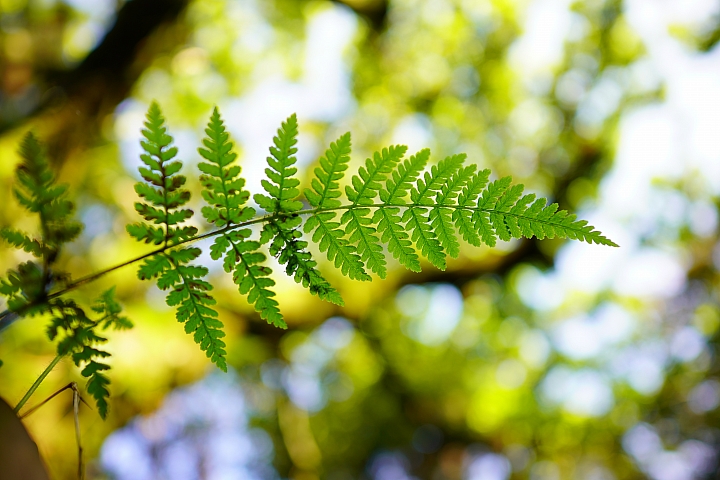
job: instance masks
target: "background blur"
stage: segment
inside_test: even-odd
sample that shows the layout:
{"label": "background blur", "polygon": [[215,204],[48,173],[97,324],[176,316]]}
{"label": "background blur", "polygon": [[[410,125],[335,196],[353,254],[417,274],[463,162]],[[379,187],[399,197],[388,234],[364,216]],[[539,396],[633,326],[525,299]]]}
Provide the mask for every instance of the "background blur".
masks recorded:
{"label": "background blur", "polygon": [[[321,303],[289,279],[277,276],[280,304],[291,328],[285,332],[263,324],[218,265],[211,264],[221,313],[228,335],[230,374],[217,372],[175,320],[160,291],[136,280],[134,267],[120,270],[72,294],[85,303],[113,284],[136,328],[110,336],[112,408],[107,422],[85,408],[80,419],[91,479],[348,479],[599,480],[628,479],[687,480],[717,477],[720,439],[719,297],[720,113],[720,3],[716,0],[314,0],[0,0],[0,224],[36,229],[14,201],[10,191],[19,138],[31,128],[44,139],[62,181],[68,183],[86,229],[61,262],[76,278],[146,252],[125,233],[124,225],[135,220],[133,183],[138,179],[139,128],[151,100],[161,103],[196,192],[199,137],[213,106],[218,105],[237,144],[249,189],[257,193],[268,147],[280,121],[296,111],[300,120],[299,163],[306,180],[327,145],[345,131],[352,131],[355,167],[376,149],[393,143],[432,148],[435,161],[451,153],[467,152],[471,162],[514,180],[586,218],[622,248],[550,240],[504,242],[494,249],[465,248],[447,270],[412,274],[394,266],[385,282],[352,283],[324,263],[320,266],[348,303],[344,309]],[[42,319],[26,319],[1,332],[0,395],[14,405],[54,356]],[[74,478],[76,455],[69,393],[45,406],[26,421],[56,479]],[[62,362],[30,403],[81,377],[70,361]],[[1,271],[24,259],[21,253],[1,247]]]}

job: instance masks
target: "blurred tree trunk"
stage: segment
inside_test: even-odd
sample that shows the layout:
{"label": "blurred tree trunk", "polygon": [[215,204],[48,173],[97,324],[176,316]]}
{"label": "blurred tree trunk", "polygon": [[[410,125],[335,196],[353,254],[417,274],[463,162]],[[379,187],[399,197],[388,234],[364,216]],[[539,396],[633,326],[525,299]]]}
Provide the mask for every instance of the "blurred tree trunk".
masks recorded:
{"label": "blurred tree trunk", "polygon": [[120,8],[113,25],[96,48],[87,55],[84,60],[71,70],[40,73],[41,99],[25,116],[0,126],[0,133],[22,126],[31,119],[41,129],[52,160],[61,163],[75,150],[93,142],[99,135],[105,118],[129,95],[138,78],[167,43],[180,44],[185,41],[185,35],[178,22],[189,0],[130,0]]}

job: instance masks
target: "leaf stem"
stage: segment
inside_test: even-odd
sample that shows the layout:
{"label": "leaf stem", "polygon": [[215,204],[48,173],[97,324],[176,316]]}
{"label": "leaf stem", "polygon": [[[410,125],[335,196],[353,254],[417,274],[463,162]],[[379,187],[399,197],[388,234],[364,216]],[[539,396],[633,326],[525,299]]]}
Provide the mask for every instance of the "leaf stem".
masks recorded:
{"label": "leaf stem", "polygon": [[20,410],[34,393],[47,376],[54,368],[65,355],[57,355],[53,360],[48,366],[36,380],[30,388],[12,411],[17,415]]}

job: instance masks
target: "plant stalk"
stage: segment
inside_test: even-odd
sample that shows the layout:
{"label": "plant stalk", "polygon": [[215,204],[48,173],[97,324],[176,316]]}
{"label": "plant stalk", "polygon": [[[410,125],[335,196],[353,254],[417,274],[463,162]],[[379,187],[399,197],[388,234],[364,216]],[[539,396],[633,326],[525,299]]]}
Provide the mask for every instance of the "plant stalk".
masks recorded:
{"label": "plant stalk", "polygon": [[13,412],[17,415],[20,410],[34,393],[47,376],[50,373],[63,357],[63,355],[57,355],[53,360],[48,366],[36,380],[27,392],[22,398],[13,410]]}

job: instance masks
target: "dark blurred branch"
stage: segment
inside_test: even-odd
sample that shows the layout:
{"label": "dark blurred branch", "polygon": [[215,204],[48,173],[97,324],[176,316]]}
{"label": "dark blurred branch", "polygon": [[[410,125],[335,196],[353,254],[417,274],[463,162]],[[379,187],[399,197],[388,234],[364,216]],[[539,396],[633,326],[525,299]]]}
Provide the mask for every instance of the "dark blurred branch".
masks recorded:
{"label": "dark blurred branch", "polygon": [[[129,0],[119,10],[114,24],[96,48],[79,64],[69,71],[45,73],[39,82],[43,84],[43,100],[25,116],[0,126],[0,134],[20,125],[29,119],[43,115],[53,116],[52,126],[55,130],[48,135],[48,147],[52,157],[61,161],[74,148],[91,140],[98,130],[104,116],[112,112],[119,102],[125,99],[142,72],[152,61],[152,55],[142,54],[149,38],[163,27],[175,23],[190,0]],[[87,132],[88,127],[95,128],[95,132]]]}
{"label": "dark blurred branch", "polygon": [[361,17],[366,19],[375,32],[380,32],[385,29],[388,13],[388,0],[332,0],[335,2],[346,6],[353,10]]}

